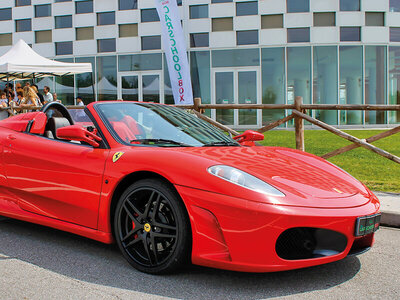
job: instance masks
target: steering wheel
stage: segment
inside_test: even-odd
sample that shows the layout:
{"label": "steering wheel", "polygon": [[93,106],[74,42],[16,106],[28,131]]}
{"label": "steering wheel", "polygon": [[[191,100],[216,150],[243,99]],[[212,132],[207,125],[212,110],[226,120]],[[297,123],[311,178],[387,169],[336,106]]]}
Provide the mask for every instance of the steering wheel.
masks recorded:
{"label": "steering wheel", "polygon": [[40,109],[40,111],[46,114],[48,119],[52,117],[63,117],[67,119],[70,124],[70,125],[74,125],[74,122],[67,108],[62,104],[58,102],[53,101],[46,104]]}

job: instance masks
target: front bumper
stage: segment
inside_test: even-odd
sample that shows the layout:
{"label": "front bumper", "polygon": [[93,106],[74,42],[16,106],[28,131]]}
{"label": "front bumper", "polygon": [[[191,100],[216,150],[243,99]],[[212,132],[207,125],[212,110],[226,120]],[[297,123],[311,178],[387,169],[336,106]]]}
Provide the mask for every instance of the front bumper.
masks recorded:
{"label": "front bumper", "polygon": [[[192,251],[192,263],[200,265],[237,271],[256,272],[265,272],[286,270],[307,267],[332,262],[346,257],[351,249],[353,254],[373,245],[373,233],[360,239],[354,236],[356,217],[374,214],[379,211],[379,200],[371,194],[369,202],[363,206],[348,208],[328,209],[275,205],[254,202],[242,199],[181,186],[175,186],[187,207],[191,223],[193,240]],[[286,229],[299,228],[313,228],[330,230],[340,233],[346,237],[347,241],[342,252],[328,256],[293,260],[283,259],[276,253],[276,244],[279,237]],[[352,249],[354,244],[358,247]]]}

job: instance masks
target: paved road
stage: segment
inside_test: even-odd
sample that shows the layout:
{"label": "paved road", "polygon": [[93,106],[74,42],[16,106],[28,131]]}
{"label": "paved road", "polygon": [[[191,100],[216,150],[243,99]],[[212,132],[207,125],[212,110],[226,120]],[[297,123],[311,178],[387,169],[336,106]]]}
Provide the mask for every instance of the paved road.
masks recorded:
{"label": "paved road", "polygon": [[137,272],[126,263],[114,245],[105,245],[80,237],[35,225],[12,220],[0,221],[0,299],[144,299],[178,298],[183,299],[258,299],[276,297],[291,299],[307,298],[344,299],[364,298],[400,299],[400,229],[382,228],[377,234],[375,247],[370,251],[358,257],[347,258],[339,262],[312,268],[278,273],[260,274],[237,273],[192,266],[175,275],[163,276],[153,276]]}

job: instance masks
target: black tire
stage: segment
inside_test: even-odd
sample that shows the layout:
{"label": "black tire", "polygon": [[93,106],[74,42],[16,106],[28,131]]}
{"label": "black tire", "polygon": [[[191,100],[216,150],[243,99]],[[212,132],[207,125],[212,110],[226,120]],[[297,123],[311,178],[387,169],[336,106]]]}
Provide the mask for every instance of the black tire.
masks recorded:
{"label": "black tire", "polygon": [[129,186],[121,196],[117,205],[114,216],[114,236],[119,247],[124,256],[131,265],[140,271],[147,273],[154,274],[170,273],[179,267],[188,262],[191,253],[191,230],[188,215],[184,205],[179,196],[168,184],[163,181],[156,179],[145,179],[136,182]]}

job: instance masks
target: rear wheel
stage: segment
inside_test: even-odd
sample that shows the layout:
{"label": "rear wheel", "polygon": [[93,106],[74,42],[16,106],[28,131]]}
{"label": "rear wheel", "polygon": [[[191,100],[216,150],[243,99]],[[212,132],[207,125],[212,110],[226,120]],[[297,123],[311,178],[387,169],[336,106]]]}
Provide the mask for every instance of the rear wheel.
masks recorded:
{"label": "rear wheel", "polygon": [[127,188],[120,198],[115,211],[114,220],[114,232],[117,243],[123,254],[130,264],[140,271],[153,274],[157,274],[170,272],[180,266],[188,260],[190,254],[191,234],[189,221],[185,207],[176,192],[167,184],[161,180],[153,179],[145,179],[136,182]]}

